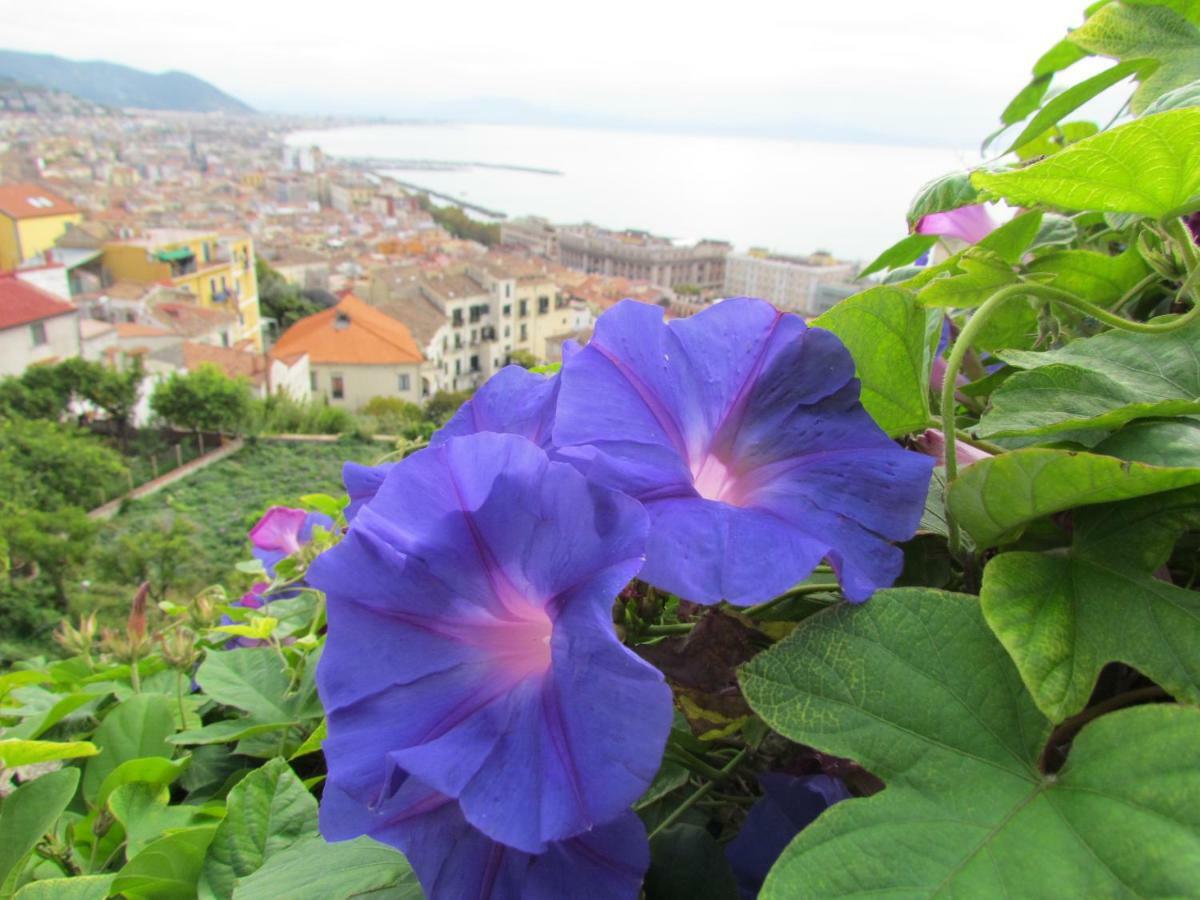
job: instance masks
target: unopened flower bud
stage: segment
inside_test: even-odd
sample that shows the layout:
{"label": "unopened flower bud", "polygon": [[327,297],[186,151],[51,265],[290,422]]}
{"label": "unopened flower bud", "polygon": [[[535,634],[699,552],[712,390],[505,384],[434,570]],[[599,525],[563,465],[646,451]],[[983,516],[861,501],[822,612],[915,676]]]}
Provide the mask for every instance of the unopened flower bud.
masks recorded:
{"label": "unopened flower bud", "polygon": [[[935,429],[928,429],[914,439],[915,449],[938,460],[940,464],[945,464],[945,440],[942,431]],[[958,439],[955,443],[955,450],[956,460],[960,469],[987,458],[991,458],[993,454]]]}
{"label": "unopened flower bud", "polygon": [[131,644],[138,644],[145,638],[147,623],[147,601],[150,585],[148,581],[141,584],[134,596],[129,617],[127,623],[127,635]]}

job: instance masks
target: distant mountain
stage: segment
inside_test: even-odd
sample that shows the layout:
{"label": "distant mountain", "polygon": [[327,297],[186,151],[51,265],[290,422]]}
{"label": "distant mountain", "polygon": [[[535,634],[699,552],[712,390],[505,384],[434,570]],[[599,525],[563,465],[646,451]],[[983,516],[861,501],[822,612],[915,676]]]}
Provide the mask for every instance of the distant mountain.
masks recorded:
{"label": "distant mountain", "polygon": [[106,106],[181,111],[249,113],[254,111],[251,107],[202,80],[186,73],[175,71],[153,74],[121,65],[98,61],[79,62],[52,55],[0,50],[0,77],[7,77],[29,85],[41,86],[68,93]]}

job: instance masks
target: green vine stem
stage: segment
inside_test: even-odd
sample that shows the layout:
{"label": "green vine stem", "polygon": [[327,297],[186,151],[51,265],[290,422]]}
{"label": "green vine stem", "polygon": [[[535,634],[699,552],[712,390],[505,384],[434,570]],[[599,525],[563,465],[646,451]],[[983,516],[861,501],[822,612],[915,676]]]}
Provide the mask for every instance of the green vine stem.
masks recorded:
{"label": "green vine stem", "polygon": [[681,818],[686,811],[712,791],[720,781],[727,779],[742,761],[749,752],[747,748],[743,748],[717,773],[719,777],[707,782],[685,800],[648,835],[652,840],[656,835],[672,825]]}
{"label": "green vine stem", "polygon": [[[1144,323],[1125,319],[1068,292],[1048,285],[1031,283],[1022,283],[1001,288],[989,297],[969,319],[954,344],[948,359],[941,392],[941,414],[945,453],[946,482],[948,486],[957,476],[955,410],[956,381],[967,351],[994,311],[1007,300],[1014,297],[1037,297],[1073,308],[1111,327],[1136,333],[1151,334],[1168,333],[1186,325],[1200,314],[1200,299],[1195,296],[1200,267],[1193,265],[1180,291],[1180,296],[1193,294],[1193,306],[1188,312],[1167,322]],[[961,531],[947,503],[946,518],[950,551],[955,558],[961,559],[962,551]],[[1194,248],[1187,249],[1189,264],[1195,261]]]}

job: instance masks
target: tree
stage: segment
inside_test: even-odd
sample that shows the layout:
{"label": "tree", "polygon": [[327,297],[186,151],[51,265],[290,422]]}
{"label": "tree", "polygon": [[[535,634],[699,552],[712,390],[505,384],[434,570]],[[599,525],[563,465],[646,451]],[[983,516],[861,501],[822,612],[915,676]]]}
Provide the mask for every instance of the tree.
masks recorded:
{"label": "tree", "polygon": [[11,376],[0,380],[0,416],[7,419],[21,418],[32,419],[60,420],[66,413],[73,398],[73,373],[61,365],[31,365],[21,376]]}
{"label": "tree", "polygon": [[471,392],[466,391],[458,392],[437,391],[425,404],[425,414],[428,419],[439,426],[445,423],[471,396]]}
{"label": "tree", "polygon": [[539,364],[537,359],[530,351],[522,349],[518,349],[511,352],[509,356],[510,363],[529,369],[533,368]]}
{"label": "tree", "polygon": [[418,202],[422,209],[429,213],[437,224],[455,237],[475,241],[489,247],[500,244],[500,228],[498,224],[481,222],[472,218],[458,206],[439,207],[433,204],[427,194],[419,194]]}
{"label": "tree", "polygon": [[91,508],[99,505],[105,496],[112,497],[122,492],[127,485],[128,471],[120,455],[93,435],[69,425],[39,420],[12,420],[0,424],[0,479],[5,485],[5,495],[0,500],[0,510],[15,505],[19,508],[53,511],[68,506]]}
{"label": "tree", "polygon": [[9,517],[6,538],[10,573],[18,574],[25,570],[30,576],[44,575],[53,586],[56,604],[60,612],[66,612],[68,603],[66,588],[70,575],[86,562],[90,555],[99,526],[98,522],[88,517],[85,510],[71,506],[51,511],[33,508],[23,510],[17,515]]}
{"label": "tree", "polygon": [[134,356],[128,367],[124,369],[105,367],[91,362],[92,370],[86,373],[88,377],[79,383],[75,388],[82,397],[105,412],[108,419],[115,427],[117,436],[123,449],[127,450],[129,430],[133,414],[141,397],[141,388],[145,375],[144,365],[140,356]]}
{"label": "tree", "polygon": [[151,407],[158,416],[175,426],[196,431],[223,431],[236,433],[245,429],[252,409],[252,397],[249,387],[244,380],[231,378],[214,365],[204,363],[196,371],[185,374],[175,373],[156,387],[151,398]]}
{"label": "tree", "polygon": [[377,396],[370,399],[360,412],[375,419],[380,432],[391,434],[400,434],[421,422],[424,414],[420,406],[397,397]]}
{"label": "tree", "polygon": [[330,305],[313,298],[319,295],[315,292],[306,292],[289,282],[263,259],[256,258],[256,267],[260,307],[264,316],[275,319],[281,332],[300,319],[320,311]]}

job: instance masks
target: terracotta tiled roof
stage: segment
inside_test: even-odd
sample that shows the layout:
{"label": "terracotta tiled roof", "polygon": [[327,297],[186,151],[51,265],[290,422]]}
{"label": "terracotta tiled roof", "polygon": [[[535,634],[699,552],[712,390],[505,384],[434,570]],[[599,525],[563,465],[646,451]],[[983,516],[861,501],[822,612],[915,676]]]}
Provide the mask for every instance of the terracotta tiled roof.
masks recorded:
{"label": "terracotta tiled roof", "polygon": [[232,378],[244,377],[259,387],[265,382],[267,375],[267,359],[263,354],[216,346],[196,342],[186,341],[182,344],[184,366],[190,373],[205,364],[214,364]]}
{"label": "terracotta tiled roof", "polygon": [[7,329],[76,311],[76,306],[34,286],[10,274],[0,274],[0,330]]}
{"label": "terracotta tiled roof", "polygon": [[142,337],[154,337],[173,336],[173,332],[160,327],[139,323],[117,322],[116,327],[118,336],[123,339]]}
{"label": "terracotta tiled roof", "polygon": [[335,306],[300,320],[283,333],[270,352],[274,358],[307,351],[312,364],[351,364],[370,365],[413,364],[422,362],[424,358],[409,329],[403,324],[348,292]]}
{"label": "terracotta tiled roof", "polygon": [[78,209],[73,204],[35,184],[16,184],[0,185],[0,212],[12,219],[24,219],[77,213]]}

